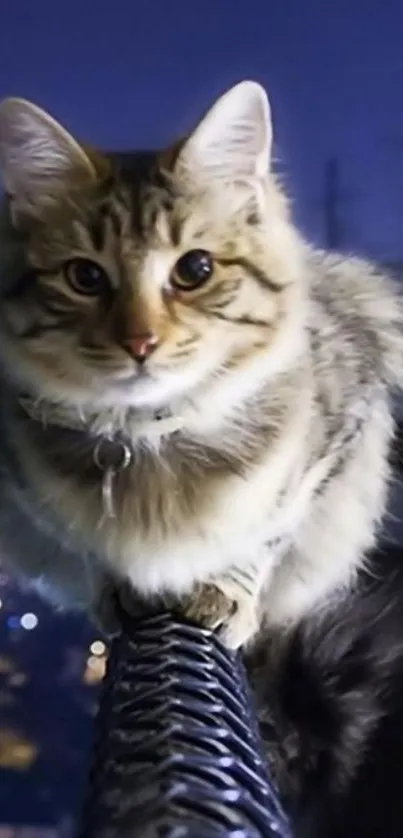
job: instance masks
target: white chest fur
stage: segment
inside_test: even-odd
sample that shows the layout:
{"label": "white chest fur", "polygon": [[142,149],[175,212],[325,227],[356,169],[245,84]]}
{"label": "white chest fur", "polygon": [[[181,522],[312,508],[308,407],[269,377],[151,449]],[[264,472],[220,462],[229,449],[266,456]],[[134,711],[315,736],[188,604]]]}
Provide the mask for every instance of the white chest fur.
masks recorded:
{"label": "white chest fur", "polygon": [[284,499],[284,489],[290,490],[290,475],[293,475],[292,497],[298,484],[301,449],[301,434],[289,428],[288,433],[279,438],[274,448],[266,451],[257,464],[245,476],[228,472],[215,474],[193,465],[189,472],[170,470],[169,465],[159,461],[155,474],[139,474],[134,467],[127,480],[116,520],[104,520],[96,531],[96,540],[110,563],[139,590],[145,593],[173,590],[178,593],[189,591],[194,584],[235,565],[241,567],[257,559],[267,542],[286,535],[295,526],[301,506]]}

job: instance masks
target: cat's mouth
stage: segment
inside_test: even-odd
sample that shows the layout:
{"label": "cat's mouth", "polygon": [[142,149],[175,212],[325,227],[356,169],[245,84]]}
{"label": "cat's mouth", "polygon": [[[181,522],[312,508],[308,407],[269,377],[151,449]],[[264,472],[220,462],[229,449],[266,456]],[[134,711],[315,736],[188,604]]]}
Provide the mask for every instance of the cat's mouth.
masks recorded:
{"label": "cat's mouth", "polygon": [[129,369],[122,369],[112,372],[110,376],[111,382],[115,383],[119,386],[124,385],[133,385],[137,382],[139,383],[151,381],[156,377],[152,375],[149,369],[139,365],[137,368],[133,367]]}

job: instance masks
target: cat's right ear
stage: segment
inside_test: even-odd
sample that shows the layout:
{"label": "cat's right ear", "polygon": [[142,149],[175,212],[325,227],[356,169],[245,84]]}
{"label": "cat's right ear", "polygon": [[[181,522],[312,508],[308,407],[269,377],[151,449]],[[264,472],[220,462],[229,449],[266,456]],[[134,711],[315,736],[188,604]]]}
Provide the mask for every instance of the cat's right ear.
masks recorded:
{"label": "cat's right ear", "polygon": [[86,153],[70,134],[42,109],[23,99],[9,98],[0,103],[0,171],[6,191],[11,200],[13,216],[26,215],[39,215],[43,209],[57,200],[75,184],[92,181],[95,177],[94,167]]}
{"label": "cat's right ear", "polygon": [[253,184],[264,179],[268,175],[272,137],[272,130],[269,101],[264,90],[257,82],[245,81],[236,85],[218,99],[186,141],[179,154],[176,165],[178,170],[190,179],[219,184],[243,180]]}

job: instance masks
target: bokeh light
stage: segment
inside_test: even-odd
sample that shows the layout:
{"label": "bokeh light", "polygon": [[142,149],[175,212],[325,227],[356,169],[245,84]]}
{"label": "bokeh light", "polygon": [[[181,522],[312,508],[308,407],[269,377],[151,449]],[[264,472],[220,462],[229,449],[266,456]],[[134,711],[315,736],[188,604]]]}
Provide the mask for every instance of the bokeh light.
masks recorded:
{"label": "bokeh light", "polygon": [[105,654],[106,652],[106,646],[104,642],[100,640],[96,640],[91,644],[90,649],[91,654],[95,656],[101,656]]}
{"label": "bokeh light", "polygon": [[20,623],[22,628],[28,631],[35,629],[38,624],[38,618],[33,612],[28,612],[21,616]]}

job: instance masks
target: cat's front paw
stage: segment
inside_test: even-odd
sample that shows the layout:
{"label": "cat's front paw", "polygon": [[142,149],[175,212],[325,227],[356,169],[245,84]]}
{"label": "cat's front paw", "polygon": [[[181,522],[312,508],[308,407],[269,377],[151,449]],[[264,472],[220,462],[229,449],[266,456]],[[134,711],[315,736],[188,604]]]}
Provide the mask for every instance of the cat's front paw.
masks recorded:
{"label": "cat's front paw", "polygon": [[213,583],[200,584],[196,586],[192,594],[180,601],[179,609],[177,608],[185,618],[202,626],[214,630],[219,629],[236,612],[236,603],[230,599]]}
{"label": "cat's front paw", "polygon": [[256,604],[253,600],[245,599],[237,602],[235,612],[229,619],[224,621],[218,632],[221,640],[227,648],[234,650],[245,647],[258,632],[259,625],[255,606]]}
{"label": "cat's front paw", "polygon": [[209,629],[216,631],[223,643],[229,648],[235,650],[247,643],[257,630],[257,619],[253,601],[248,598],[237,600],[231,599],[214,583],[199,584],[192,594],[181,602],[179,608],[181,614],[187,619]]}

